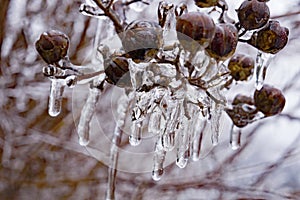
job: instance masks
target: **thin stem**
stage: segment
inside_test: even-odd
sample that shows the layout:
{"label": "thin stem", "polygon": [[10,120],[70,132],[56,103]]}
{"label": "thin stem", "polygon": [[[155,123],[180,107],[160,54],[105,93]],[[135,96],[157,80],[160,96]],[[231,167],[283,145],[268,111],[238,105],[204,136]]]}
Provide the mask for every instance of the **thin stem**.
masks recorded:
{"label": "thin stem", "polygon": [[102,4],[101,0],[93,0],[102,11],[103,9],[104,14],[113,22],[115,29],[117,33],[122,33],[124,30],[123,26],[121,24],[119,19],[115,13],[112,9],[109,8],[111,7],[106,7]]}
{"label": "thin stem", "polygon": [[108,171],[108,187],[106,193],[106,200],[111,200],[115,199],[115,188],[117,171],[118,159],[119,154],[118,150],[118,146],[120,146],[123,133],[123,129],[125,124],[125,120],[127,116],[128,108],[129,103],[130,105],[130,101],[127,99],[120,99],[119,103],[120,102],[118,110],[119,110],[119,118],[116,125],[112,141],[110,152],[110,165]]}

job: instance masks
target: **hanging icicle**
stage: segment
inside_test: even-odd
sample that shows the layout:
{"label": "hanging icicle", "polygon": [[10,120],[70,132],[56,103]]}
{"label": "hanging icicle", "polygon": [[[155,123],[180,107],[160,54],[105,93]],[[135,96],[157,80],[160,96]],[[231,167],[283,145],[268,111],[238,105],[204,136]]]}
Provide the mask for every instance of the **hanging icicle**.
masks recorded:
{"label": "hanging icicle", "polygon": [[50,116],[55,117],[59,115],[61,111],[62,103],[62,99],[65,86],[65,81],[64,79],[60,79],[50,78],[51,82],[50,92],[49,99],[48,108],[48,112]]}

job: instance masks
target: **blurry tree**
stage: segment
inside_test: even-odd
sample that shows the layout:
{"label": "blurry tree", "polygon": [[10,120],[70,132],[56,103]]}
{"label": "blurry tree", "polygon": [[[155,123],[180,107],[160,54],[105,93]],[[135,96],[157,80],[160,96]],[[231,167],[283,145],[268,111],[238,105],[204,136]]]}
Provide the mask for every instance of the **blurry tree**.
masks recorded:
{"label": "blurry tree", "polygon": [[[0,153],[1,157],[0,178],[0,199],[104,199],[107,183],[107,166],[93,157],[89,152],[78,144],[72,110],[72,90],[66,90],[63,100],[63,111],[56,119],[49,116],[47,110],[47,105],[49,89],[49,82],[41,73],[44,64],[36,52],[34,44],[40,34],[45,30],[56,29],[63,31],[70,37],[71,44],[70,57],[73,63],[81,63],[91,48],[96,28],[97,20],[79,14],[78,9],[82,1],[63,0],[2,0],[0,10],[0,45],[1,53],[0,84],[1,88],[0,95]],[[178,169],[174,163],[165,168],[166,173],[160,182],[153,182],[149,173],[139,173],[135,174],[119,171],[116,182],[116,199],[297,199],[300,195],[300,177],[299,173],[300,163],[299,133],[300,127],[300,101],[299,97],[300,83],[300,69],[297,56],[299,52],[299,30],[300,18],[297,14],[299,10],[299,2],[293,1],[292,5],[287,5],[283,13],[277,12],[275,16],[290,28],[291,36],[287,48],[280,53],[273,62],[268,74],[267,81],[283,89],[287,99],[287,106],[282,114],[250,125],[242,134],[242,147],[236,151],[232,151],[228,146],[228,134],[223,132],[220,145],[213,149],[205,159],[191,163],[184,169]],[[99,113],[109,113],[110,103],[104,94],[98,109]],[[107,124],[107,130],[113,130],[114,124]],[[276,6],[276,1],[272,0],[268,4]],[[111,93],[112,88],[108,88],[106,94]],[[147,15],[148,10],[140,15]],[[128,146],[128,139],[123,143]],[[238,86],[236,91],[242,91]],[[230,122],[226,117],[225,122]]]}

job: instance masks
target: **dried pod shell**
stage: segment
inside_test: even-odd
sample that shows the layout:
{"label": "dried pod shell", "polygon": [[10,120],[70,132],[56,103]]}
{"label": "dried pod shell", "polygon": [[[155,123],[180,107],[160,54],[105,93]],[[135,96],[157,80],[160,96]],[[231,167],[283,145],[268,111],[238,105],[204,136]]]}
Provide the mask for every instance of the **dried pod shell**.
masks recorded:
{"label": "dried pod shell", "polygon": [[120,34],[122,42],[124,49],[129,56],[133,59],[144,60],[147,55],[152,56],[149,54],[155,54],[158,50],[161,44],[162,40],[162,32],[161,28],[158,23],[154,22],[146,21],[134,21],[128,25],[123,33]]}
{"label": "dried pod shell", "polygon": [[206,51],[209,55],[217,60],[225,60],[234,54],[238,41],[238,35],[237,30],[234,25],[230,24],[218,24],[216,27],[215,35],[214,35],[213,39],[210,44],[206,49]]}
{"label": "dried pod shell", "polygon": [[245,0],[237,10],[237,11],[239,22],[241,26],[242,27],[247,30],[251,30],[260,28],[264,26],[268,21],[270,17],[270,12],[269,8],[265,2],[263,2],[256,0]]}
{"label": "dried pod shell", "polygon": [[256,90],[254,94],[254,99],[255,105],[259,111],[260,111],[266,115],[266,116],[270,116],[278,114],[282,111],[285,105],[285,98],[281,91],[278,89],[268,85],[264,85],[261,90]]}
{"label": "dried pod shell", "polygon": [[219,1],[220,0],[194,0],[194,1],[197,6],[201,8],[205,8],[210,7],[217,6],[217,5]]}
{"label": "dried pod shell", "polygon": [[280,26],[280,23],[277,21],[269,21],[268,25],[262,29],[257,32],[253,34],[248,43],[260,50],[266,53],[276,54],[278,52],[285,47],[288,41],[288,38],[289,32],[288,28]]}
{"label": "dried pod shell", "polygon": [[249,56],[242,54],[235,54],[230,60],[228,64],[228,68],[233,79],[234,79],[237,81],[244,81],[248,79],[253,73],[255,62],[253,58]]}
{"label": "dried pod shell", "polygon": [[177,33],[177,37],[183,47],[188,50],[195,50],[200,47],[205,48],[210,44],[212,40],[215,33],[215,24],[212,18],[208,15],[204,13],[198,12],[190,12],[177,17],[176,28]]}
{"label": "dried pod shell", "polygon": [[53,64],[57,62],[66,56],[68,52],[69,44],[69,40],[67,36],[63,33],[59,31],[54,30],[50,30],[50,31],[42,33],[40,37],[36,42],[35,45],[36,49],[45,62],[49,64]]}
{"label": "dried pod shell", "polygon": [[131,87],[131,80],[129,70],[129,64],[126,58],[118,56],[119,57],[113,57],[109,62],[105,63],[105,70],[104,70],[107,77],[106,80],[107,82],[118,86],[123,88],[126,87]]}

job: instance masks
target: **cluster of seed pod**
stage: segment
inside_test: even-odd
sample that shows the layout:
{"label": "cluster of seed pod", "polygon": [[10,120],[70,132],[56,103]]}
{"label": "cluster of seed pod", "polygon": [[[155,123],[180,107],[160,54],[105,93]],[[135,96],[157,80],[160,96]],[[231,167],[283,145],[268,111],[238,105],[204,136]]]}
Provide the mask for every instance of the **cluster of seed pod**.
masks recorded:
{"label": "cluster of seed pod", "polygon": [[[73,65],[66,65],[69,40],[65,34],[57,31],[51,31],[44,33],[36,43],[36,49],[45,62],[50,65],[44,71],[56,85],[58,80],[65,78],[66,82],[60,85],[74,86],[80,79],[89,79],[94,83],[100,74],[105,74],[105,79],[100,83],[94,84],[94,88],[101,89],[104,81],[132,92],[137,100],[133,112],[137,111],[132,118],[132,122],[136,125],[141,126],[139,116],[149,112],[149,108],[158,107],[162,109],[158,112],[168,115],[165,120],[164,130],[157,130],[162,132],[155,148],[156,150],[154,169],[155,179],[159,179],[162,174],[163,161],[166,151],[173,148],[166,147],[166,143],[174,143],[175,134],[179,137],[187,137],[178,142],[178,166],[185,166],[187,161],[186,152],[193,150],[192,134],[183,136],[176,133],[181,130],[196,131],[194,127],[190,128],[188,124],[199,123],[193,121],[193,117],[200,118],[201,113],[204,118],[217,124],[224,109],[236,127],[241,128],[261,118],[276,115],[284,109],[285,99],[280,90],[265,84],[261,89],[257,89],[252,97],[237,95],[230,106],[226,105],[226,99],[220,94],[220,90],[230,87],[233,81],[246,81],[251,78],[257,64],[253,58],[247,55],[235,52],[239,41],[248,43],[264,53],[277,54],[287,43],[289,33],[287,28],[283,27],[276,21],[269,20],[271,14],[265,0],[245,0],[237,10],[238,23],[234,23],[224,17],[228,8],[225,0],[195,0],[195,5],[199,7],[200,11],[187,12],[186,6],[177,7],[161,3],[160,7],[164,9],[158,22],[139,20],[124,25],[124,31],[118,35],[122,44],[121,52],[107,56],[103,54],[104,62],[103,71],[86,74],[76,70]],[[175,16],[174,28],[177,34],[177,40],[171,51],[172,57],[164,48],[164,34],[168,28],[167,24],[172,23],[170,14]],[[217,23],[208,13],[201,12],[201,8],[218,7],[223,10]],[[162,75],[161,64],[169,65],[177,71],[174,76]],[[147,73],[155,77],[148,77],[150,84],[137,84],[132,76],[147,76]],[[95,107],[99,93],[95,92],[91,97],[93,105],[86,106],[87,110]],[[166,93],[155,99],[155,106],[149,94],[157,91]],[[218,126],[215,127],[212,139],[215,145],[218,139]],[[182,93],[174,90],[186,90],[190,87],[193,95]],[[78,135],[86,139],[83,145],[88,145],[88,137],[84,132]],[[245,33],[255,30],[247,40],[242,38]],[[136,141],[141,138],[134,133],[129,137]],[[193,61],[201,54],[200,62]],[[84,121],[84,127],[88,126],[89,121]],[[59,94],[61,99],[62,91],[53,91]],[[143,106],[140,99],[147,100]],[[90,120],[92,115],[84,113]],[[58,99],[53,104],[60,104]],[[141,67],[146,63],[148,67]],[[162,101],[169,101],[171,105]],[[180,112],[175,111],[180,107]],[[89,130],[83,127],[83,131]],[[223,64],[228,61],[228,65]]]}

